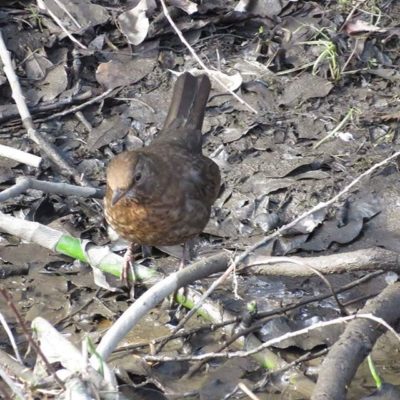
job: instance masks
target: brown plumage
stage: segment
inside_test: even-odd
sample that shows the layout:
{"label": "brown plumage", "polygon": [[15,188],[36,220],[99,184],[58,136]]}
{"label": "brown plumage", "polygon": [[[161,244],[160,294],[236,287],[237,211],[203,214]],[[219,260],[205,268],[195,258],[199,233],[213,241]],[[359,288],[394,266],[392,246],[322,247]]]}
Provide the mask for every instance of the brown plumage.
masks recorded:
{"label": "brown plumage", "polygon": [[107,170],[107,188],[105,200],[105,213],[107,221],[119,235],[128,241],[143,245],[172,245],[184,243],[202,232],[209,219],[211,207],[217,197],[220,186],[220,172],[218,166],[210,159],[202,154],[202,137],[201,130],[210,89],[210,81],[206,75],[195,77],[188,73],[184,73],[177,80],[168,114],[163,129],[150,145],[142,149],[124,152],[116,156],[110,163]]}

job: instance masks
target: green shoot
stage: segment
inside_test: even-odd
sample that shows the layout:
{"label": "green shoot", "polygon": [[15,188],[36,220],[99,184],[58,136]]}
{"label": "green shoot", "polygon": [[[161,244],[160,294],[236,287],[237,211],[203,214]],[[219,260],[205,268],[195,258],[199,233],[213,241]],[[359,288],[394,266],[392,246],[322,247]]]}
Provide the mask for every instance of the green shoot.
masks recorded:
{"label": "green shoot", "polygon": [[379,390],[381,389],[382,385],[382,381],[378,373],[375,368],[371,355],[368,355],[367,359],[370,372],[377,388]]}
{"label": "green shoot", "polygon": [[358,112],[359,111],[354,108],[350,108],[348,112],[347,112],[345,116],[334,129],[330,132],[322,139],[313,146],[314,149],[317,149],[321,144],[325,142],[332,137],[334,137],[346,124],[349,120],[353,118],[354,114]]}

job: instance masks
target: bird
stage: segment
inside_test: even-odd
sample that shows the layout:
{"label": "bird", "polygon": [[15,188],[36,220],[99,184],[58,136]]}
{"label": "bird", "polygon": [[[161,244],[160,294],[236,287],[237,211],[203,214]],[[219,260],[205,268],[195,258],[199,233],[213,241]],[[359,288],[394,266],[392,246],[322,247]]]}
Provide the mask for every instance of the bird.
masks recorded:
{"label": "bird", "polygon": [[[218,165],[202,153],[202,127],[211,86],[208,75],[194,76],[186,71],[177,78],[167,116],[162,129],[148,146],[138,149],[123,152],[115,156],[108,165],[106,175],[106,194],[104,199],[105,219],[118,235],[132,244],[146,246],[167,246],[184,244],[181,265],[185,265],[190,241],[202,232],[209,220],[212,206],[218,196],[221,183],[221,175]],[[126,280],[133,250],[131,245],[125,254],[123,272]]]}

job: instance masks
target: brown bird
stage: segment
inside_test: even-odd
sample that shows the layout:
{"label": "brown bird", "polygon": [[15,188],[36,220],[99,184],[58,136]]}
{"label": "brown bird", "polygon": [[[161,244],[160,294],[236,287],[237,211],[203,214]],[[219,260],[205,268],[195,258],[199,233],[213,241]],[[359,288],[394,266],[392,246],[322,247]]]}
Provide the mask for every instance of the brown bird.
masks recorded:
{"label": "brown bird", "polygon": [[[110,163],[107,170],[107,187],[105,199],[105,215],[108,222],[119,235],[130,242],[147,246],[165,246],[184,243],[184,253],[182,261],[184,263],[187,250],[186,243],[202,232],[209,219],[211,207],[218,195],[221,178],[217,164],[202,154],[202,127],[206,105],[211,87],[209,78],[204,75],[196,77],[184,72],[177,80],[168,114],[163,128],[150,145],[139,150],[126,151],[116,156]],[[125,269],[129,264],[131,253],[129,247],[125,259]]]}

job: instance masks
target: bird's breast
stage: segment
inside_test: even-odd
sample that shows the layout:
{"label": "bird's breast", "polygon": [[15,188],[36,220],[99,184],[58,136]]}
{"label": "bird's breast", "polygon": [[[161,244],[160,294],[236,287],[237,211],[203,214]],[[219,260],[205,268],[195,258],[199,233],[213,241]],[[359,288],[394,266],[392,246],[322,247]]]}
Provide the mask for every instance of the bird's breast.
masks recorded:
{"label": "bird's breast", "polygon": [[107,221],[120,236],[129,241],[144,245],[173,245],[182,243],[201,233],[208,221],[210,213],[210,208],[198,201],[191,199],[182,199],[178,202],[158,203],[142,205],[123,199],[112,207],[109,196],[105,198],[105,213]]}

